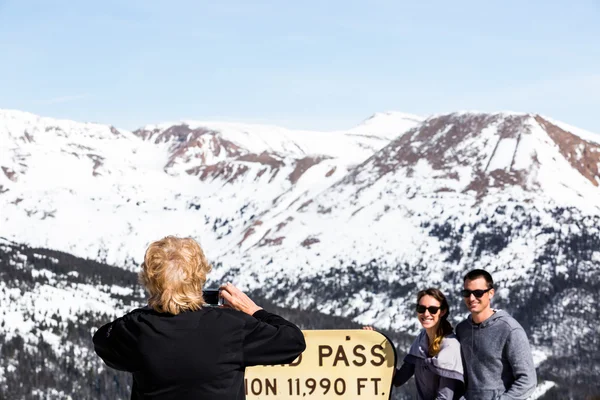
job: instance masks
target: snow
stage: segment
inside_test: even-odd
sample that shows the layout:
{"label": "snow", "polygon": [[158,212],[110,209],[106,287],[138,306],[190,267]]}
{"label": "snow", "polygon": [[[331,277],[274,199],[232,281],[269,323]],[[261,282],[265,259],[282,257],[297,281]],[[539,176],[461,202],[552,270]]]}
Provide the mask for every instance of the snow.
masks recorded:
{"label": "snow", "polygon": [[[393,297],[362,288],[342,299],[316,303],[291,283],[301,280],[322,280],[329,272],[342,274],[352,261],[359,266],[377,258],[379,279],[392,285],[398,279],[408,279],[404,284],[438,286],[451,291],[446,275],[475,265],[487,268],[507,286],[527,276],[540,248],[549,240],[541,227],[557,225],[550,213],[556,206],[574,207],[584,216],[599,214],[600,190],[573,168],[539,124],[528,114],[496,113],[494,122],[447,148],[439,148],[451,130],[474,115],[469,112],[450,114],[451,122],[424,140],[413,140],[408,147],[418,154],[437,149],[436,156],[409,163],[391,140],[420,125],[422,118],[399,113],[379,113],[352,129],[329,132],[301,131],[266,125],[188,121],[189,128],[206,128],[219,138],[236,144],[244,155],[268,151],[282,163],[277,167],[235,159],[210,147],[210,141],[199,142],[207,147],[172,148],[174,143],[155,143],[156,136],[173,125],[167,124],[145,127],[156,131],[149,141],[124,130],[117,136],[106,126],[40,118],[28,113],[0,111],[0,160],[17,173],[15,181],[0,172],[0,185],[9,189],[0,195],[0,226],[4,237],[36,247],[46,247],[136,270],[149,242],[170,234],[197,238],[211,260],[221,263],[208,277],[215,283],[226,277],[244,289],[268,288],[273,281],[291,285],[273,288],[290,290],[289,306],[315,307],[323,312],[354,317],[356,322],[414,332],[419,322],[407,317],[414,292]],[[41,312],[71,318],[86,309],[113,315],[124,310],[110,295],[131,295],[131,289],[117,286],[99,288],[81,284],[57,287],[42,284],[26,296],[8,289],[3,300],[11,304],[6,317],[14,331],[31,329],[21,309],[35,302]],[[499,235],[509,235],[505,228],[517,226],[520,213],[539,218],[541,226],[514,233],[508,245],[497,251],[474,255],[473,244],[476,237],[494,234],[488,226],[497,227]],[[525,182],[515,184],[489,183],[481,197],[471,185],[480,174],[491,181],[491,171],[524,175]],[[246,169],[232,182],[222,171],[203,179],[186,171],[214,166],[217,161],[236,171]],[[500,136],[499,125],[506,118],[522,117],[521,138]],[[289,178],[300,160],[309,154],[321,160],[308,167],[294,184]],[[437,237],[431,230],[446,225],[465,228],[461,238]],[[450,245],[463,255],[453,263],[444,261]],[[32,271],[33,276],[57,279],[49,270]],[[499,204],[507,205],[505,215],[495,212]],[[319,239],[309,247],[303,246],[305,239]],[[410,274],[401,270],[406,265],[416,270]],[[593,253],[592,260],[600,260],[600,252]],[[576,229],[564,226],[566,235]],[[443,155],[447,164],[436,164]],[[237,266],[236,276],[227,275]],[[510,294],[499,290],[500,298]]]}
{"label": "snow", "polygon": [[567,160],[561,155],[557,145],[550,140],[546,132],[537,124],[532,124],[531,134],[523,137],[520,146],[527,150],[521,155],[515,163],[515,168],[524,168],[527,164],[531,165],[531,154],[535,154],[539,164],[533,166],[536,170],[536,180],[542,191],[550,194],[556,203],[573,205],[585,210],[590,210],[600,204],[599,191],[589,180],[575,170]]}
{"label": "snow", "polygon": [[550,349],[532,347],[532,352],[534,364],[536,368],[540,366],[549,356],[551,353]]}
{"label": "snow", "polygon": [[[205,244],[207,233],[203,217],[186,206],[202,197],[202,206],[211,211],[222,207],[223,200],[231,206],[224,209],[223,219],[231,219],[230,212],[256,202],[254,209],[261,209],[282,193],[277,202],[277,210],[283,210],[300,197],[321,191],[348,172],[349,164],[355,164],[386,143],[371,129],[372,138],[350,136],[343,132],[311,132],[293,131],[278,127],[227,123],[190,123],[192,127],[203,126],[220,131],[227,139],[249,147],[248,151],[262,152],[268,149],[300,156],[316,152],[326,157],[339,156],[311,167],[292,188],[287,179],[294,167],[285,165],[273,185],[268,185],[275,176],[269,172],[239,187],[224,187],[220,180],[199,182],[197,178],[180,172],[165,174],[165,166],[169,159],[169,146],[142,140],[128,132],[116,136],[105,126],[40,118],[30,114],[4,112],[0,133],[11,137],[12,141],[3,141],[2,159],[13,160],[14,165],[26,165],[16,182],[10,182],[11,191],[0,217],[5,228],[12,238],[26,238],[29,244],[68,251],[80,256],[101,259],[114,264],[121,264],[130,257],[138,258],[149,241],[168,233],[192,235]],[[243,163],[250,168],[248,173],[256,176],[263,167],[254,163]],[[24,131],[34,138],[33,142],[19,143]],[[185,170],[189,164],[180,163],[172,171]],[[36,225],[33,230],[23,222],[28,220]],[[95,159],[99,158],[103,163],[95,169]],[[55,235],[56,231],[70,234]],[[379,122],[378,127],[389,126]],[[322,179],[333,170],[328,179]],[[394,131],[406,129],[404,125]],[[134,256],[130,249],[137,249]],[[78,237],[73,243],[71,237]],[[404,124],[414,125],[415,121]]]}
{"label": "snow", "polygon": [[495,150],[488,166],[487,171],[490,172],[498,169],[501,170],[508,170],[511,166],[512,160],[516,150],[517,146],[517,139],[510,138],[508,139],[500,139]]}
{"label": "snow", "polygon": [[[204,128],[240,147],[243,154],[259,154],[267,150],[282,163],[277,168],[220,154],[206,141],[206,148],[192,147],[174,155],[173,143],[156,143],[123,130],[117,136],[106,126],[48,119],[25,113],[0,110],[0,157],[2,165],[16,172],[13,180],[0,171],[0,185],[8,190],[0,194],[1,236],[33,246],[51,248],[137,270],[148,243],[168,234],[193,237],[201,243],[211,261],[220,263],[209,276],[209,283],[219,283],[225,277],[244,289],[261,289],[287,292],[286,306],[316,309],[332,315],[349,316],[362,325],[372,324],[413,334],[420,328],[412,310],[414,292],[389,295],[394,289],[354,288],[351,283],[372,272],[365,266],[376,258],[377,285],[435,286],[450,294],[457,291],[447,277],[473,267],[486,267],[502,285],[497,291],[498,299],[509,300],[511,285],[529,277],[539,250],[551,239],[543,228],[552,228],[566,236],[594,227],[594,220],[585,217],[599,215],[600,190],[573,168],[539,124],[528,114],[496,113],[497,121],[450,147],[439,149],[449,163],[440,167],[436,158],[420,158],[412,164],[399,156],[401,148],[390,148],[387,159],[379,158],[396,137],[420,125],[422,118],[399,113],[378,113],[355,128],[330,132],[309,132],[264,125],[188,121],[190,128]],[[72,321],[87,310],[117,317],[132,307],[117,298],[133,294],[133,289],[117,285],[98,286],[71,283],[47,269],[31,270],[31,275],[43,281],[27,294],[0,282],[0,303],[5,304],[2,331],[8,336],[20,334],[32,343],[38,338],[30,333],[39,319],[54,327],[53,313]],[[413,140],[408,145],[417,154],[424,154],[444,141],[452,128],[472,117],[472,112],[459,112],[451,122],[425,140]],[[524,173],[525,182],[508,186],[494,180],[480,198],[476,190],[466,191],[478,175],[500,170],[511,174]],[[186,170],[222,162],[234,169],[247,168],[235,181],[217,174],[203,180]],[[477,237],[510,235],[510,241],[498,250],[473,254]],[[499,127],[505,117],[524,117],[520,137],[502,137]],[[348,295],[324,301],[313,293],[312,281],[341,288]],[[294,184],[289,179],[299,160],[309,154],[322,160],[309,166]],[[550,212],[557,207],[570,207],[561,217],[582,220],[581,226],[560,224]],[[551,355],[545,347],[532,348],[537,367]],[[448,224],[454,234],[464,227],[461,238],[446,237],[433,231]],[[60,337],[45,330],[42,339],[58,350]],[[27,269],[27,256],[19,255],[9,261],[15,268]],[[556,383],[541,382],[532,398],[539,398]],[[451,245],[460,251],[461,257],[453,262],[445,261]],[[567,307],[581,299],[566,296],[556,303]],[[529,217],[540,222],[521,229],[519,224]],[[158,134],[173,125],[148,126]],[[568,273],[568,267],[559,263],[554,273]],[[591,262],[600,263],[600,251],[591,253]],[[465,317],[465,313],[453,313],[453,323]],[[309,247],[302,245],[306,239],[319,239]],[[589,329],[583,328],[572,334],[589,334]],[[76,267],[65,275],[78,277]],[[356,265],[353,277],[348,273],[350,265]],[[35,308],[35,322],[27,312]],[[0,247],[9,243],[0,238]],[[569,126],[572,133],[583,132]]]}
{"label": "snow", "polygon": [[348,130],[347,133],[354,135],[376,135],[391,140],[397,137],[401,134],[416,126],[419,123],[423,122],[424,118],[420,116],[404,113],[392,111],[381,113],[376,113],[357,126]]}
{"label": "snow", "polygon": [[547,392],[556,385],[556,383],[551,381],[542,381],[544,382],[539,382],[534,392],[529,398],[529,400],[534,400],[540,398]]}
{"label": "snow", "polygon": [[120,286],[114,285],[112,287],[111,285],[110,292],[112,294],[116,294],[125,296],[133,294],[133,289],[131,288],[125,288]]}
{"label": "snow", "polygon": [[418,125],[422,119],[416,116],[400,113],[384,113],[373,117],[362,124],[347,131],[338,131],[326,132],[299,130],[295,130],[269,125],[249,124],[226,122],[204,121],[183,121],[179,123],[166,123],[145,126],[144,130],[162,132],[174,125],[182,124],[187,126],[191,129],[204,129],[218,133],[230,141],[254,154],[267,152],[297,157],[303,157],[313,155],[321,155],[348,160],[363,159],[369,156],[372,149],[377,150],[385,145],[391,139]]}

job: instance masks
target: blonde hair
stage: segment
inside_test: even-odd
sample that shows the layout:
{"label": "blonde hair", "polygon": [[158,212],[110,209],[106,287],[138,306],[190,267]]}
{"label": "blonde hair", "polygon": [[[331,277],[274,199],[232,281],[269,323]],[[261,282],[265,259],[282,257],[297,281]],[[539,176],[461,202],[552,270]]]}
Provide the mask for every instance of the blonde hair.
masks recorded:
{"label": "blonde hair", "polygon": [[447,311],[444,315],[440,317],[440,321],[433,341],[429,345],[428,353],[431,358],[435,356],[441,351],[441,343],[444,337],[454,332],[452,326],[448,320],[449,312],[449,306],[446,298],[442,292],[438,289],[432,288],[428,288],[417,293],[417,304],[424,295],[430,296],[437,300],[440,304],[440,313]]}
{"label": "blonde hair", "polygon": [[193,238],[180,238],[172,236],[168,236],[160,240],[151,243],[146,252],[139,276],[140,283],[144,285],[149,294],[148,305],[157,311],[176,315],[182,312],[198,310],[204,302],[202,294],[202,289],[206,281],[206,277],[212,268],[198,243]]}

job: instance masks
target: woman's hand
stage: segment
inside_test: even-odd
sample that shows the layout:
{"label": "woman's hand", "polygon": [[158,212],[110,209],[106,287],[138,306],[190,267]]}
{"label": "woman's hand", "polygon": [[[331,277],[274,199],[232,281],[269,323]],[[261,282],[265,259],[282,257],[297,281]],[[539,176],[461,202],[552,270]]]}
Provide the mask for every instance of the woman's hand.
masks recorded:
{"label": "woman's hand", "polygon": [[363,328],[361,329],[366,330],[375,331],[375,329],[371,326],[363,326]]}
{"label": "woman's hand", "polygon": [[220,295],[224,300],[225,307],[232,308],[236,310],[241,311],[249,315],[253,315],[256,312],[262,309],[262,307],[257,306],[248,296],[232,284],[230,283],[226,283],[220,287]]}

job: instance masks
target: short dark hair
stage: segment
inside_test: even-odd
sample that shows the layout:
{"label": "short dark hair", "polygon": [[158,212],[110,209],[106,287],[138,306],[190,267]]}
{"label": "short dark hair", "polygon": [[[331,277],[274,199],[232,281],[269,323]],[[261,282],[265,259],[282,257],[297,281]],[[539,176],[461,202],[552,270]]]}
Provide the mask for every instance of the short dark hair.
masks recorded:
{"label": "short dark hair", "polygon": [[493,288],[494,287],[494,283],[491,274],[490,274],[486,271],[482,269],[474,269],[467,273],[464,277],[464,282],[466,282],[466,280],[474,280],[480,278],[484,278],[487,284],[488,289],[489,288]]}

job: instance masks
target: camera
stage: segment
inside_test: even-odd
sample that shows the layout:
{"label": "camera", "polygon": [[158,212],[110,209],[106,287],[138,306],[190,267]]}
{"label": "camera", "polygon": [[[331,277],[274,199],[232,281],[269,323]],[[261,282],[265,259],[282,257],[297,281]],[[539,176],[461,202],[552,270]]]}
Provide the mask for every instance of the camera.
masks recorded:
{"label": "camera", "polygon": [[207,305],[215,307],[223,304],[223,300],[221,296],[220,295],[220,290],[218,289],[203,289],[202,294],[203,294],[204,302]]}

